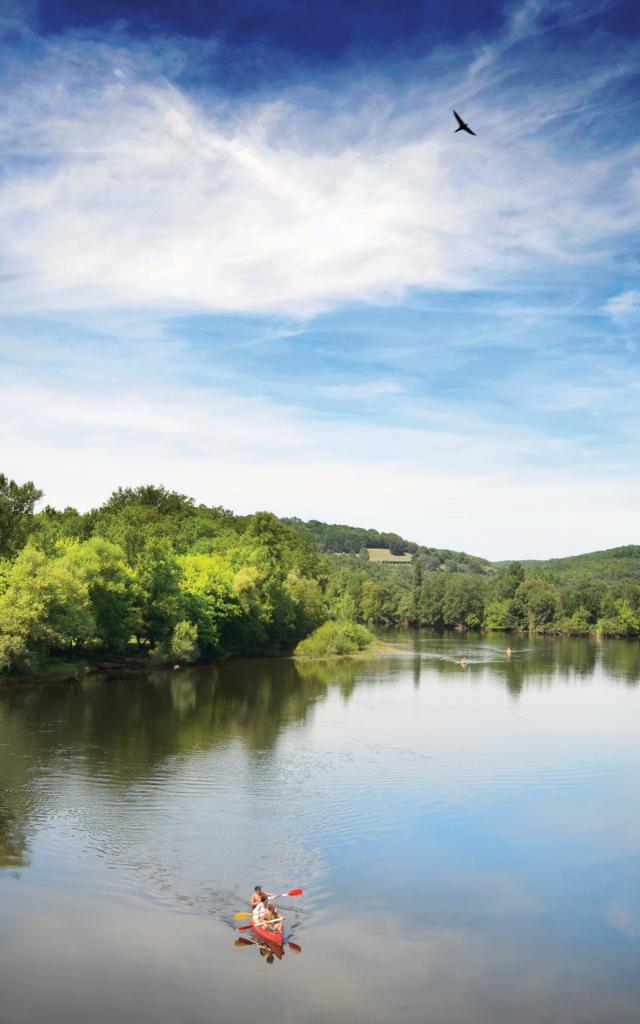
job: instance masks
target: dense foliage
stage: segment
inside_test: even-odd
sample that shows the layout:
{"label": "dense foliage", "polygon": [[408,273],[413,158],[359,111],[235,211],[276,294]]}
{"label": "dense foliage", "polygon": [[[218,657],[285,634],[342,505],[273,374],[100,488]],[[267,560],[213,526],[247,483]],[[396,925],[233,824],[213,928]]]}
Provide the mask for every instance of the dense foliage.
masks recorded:
{"label": "dense foliage", "polygon": [[312,658],[322,658],[334,655],[346,655],[355,653],[366,649],[375,639],[374,634],[364,626],[352,621],[337,620],[339,621],[329,621],[320,626],[308,637],[298,643],[294,652],[297,657]]}
{"label": "dense foliage", "polygon": [[[33,510],[42,493],[31,483],[19,485],[0,474],[0,672],[35,669],[52,656],[99,658],[135,653],[158,662],[209,660],[232,655],[288,651],[328,620],[374,624],[414,623],[434,626],[622,636],[640,635],[640,583],[621,574],[582,578],[514,563],[503,569],[457,552],[440,552],[414,545],[413,565],[377,565],[356,554],[322,552],[310,524],[280,520],[266,511],[242,518],[221,507],[208,507],[162,487],[119,488],[104,505],[83,514],[72,508]],[[372,543],[390,546],[393,535],[377,533]],[[359,549],[372,532],[353,530]],[[613,553],[609,560],[620,566],[625,560]]]}
{"label": "dense foliage", "polygon": [[522,563],[526,569],[535,570],[544,569],[550,572],[559,580],[568,584],[584,583],[590,581],[640,580],[640,545],[628,545],[601,551],[593,552],[576,556],[551,559],[544,562],[536,561],[526,561]]}
{"label": "dense foliage", "polygon": [[427,559],[417,555],[412,566],[375,566],[355,560],[348,564],[335,555],[328,577],[327,594],[330,607],[335,614],[342,610],[364,622],[387,624],[400,623],[432,626],[438,628],[486,629],[575,635],[640,636],[640,580],[600,580],[588,582],[564,582],[545,569],[527,570],[517,561],[493,576],[483,577],[476,574],[442,570],[431,571]]}

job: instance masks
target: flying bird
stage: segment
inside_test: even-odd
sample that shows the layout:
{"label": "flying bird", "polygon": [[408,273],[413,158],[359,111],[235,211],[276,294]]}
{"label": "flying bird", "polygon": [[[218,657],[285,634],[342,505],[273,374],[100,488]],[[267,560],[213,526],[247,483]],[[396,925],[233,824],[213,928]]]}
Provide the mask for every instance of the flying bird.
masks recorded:
{"label": "flying bird", "polygon": [[455,110],[452,111],[455,117],[459,127],[455,129],[455,133],[462,130],[466,131],[469,134],[476,136],[476,134],[461,118]]}

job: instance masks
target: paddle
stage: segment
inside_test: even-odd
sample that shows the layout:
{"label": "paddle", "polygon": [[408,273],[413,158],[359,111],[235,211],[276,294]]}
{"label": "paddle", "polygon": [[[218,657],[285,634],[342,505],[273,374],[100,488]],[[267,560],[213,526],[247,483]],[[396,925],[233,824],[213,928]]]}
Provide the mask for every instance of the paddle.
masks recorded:
{"label": "paddle", "polygon": [[[256,922],[259,926],[264,927],[267,923],[272,924],[280,922],[284,920],[283,916],[273,919],[271,919],[263,925],[261,922]],[[253,923],[251,924],[238,926],[238,930],[245,930],[253,928]]]}
{"label": "paddle", "polygon": [[[271,898],[280,898],[285,896],[289,896],[293,897],[303,895],[303,888],[296,888]],[[252,912],[239,912],[234,915],[234,920],[240,920],[248,918],[252,916]]]}

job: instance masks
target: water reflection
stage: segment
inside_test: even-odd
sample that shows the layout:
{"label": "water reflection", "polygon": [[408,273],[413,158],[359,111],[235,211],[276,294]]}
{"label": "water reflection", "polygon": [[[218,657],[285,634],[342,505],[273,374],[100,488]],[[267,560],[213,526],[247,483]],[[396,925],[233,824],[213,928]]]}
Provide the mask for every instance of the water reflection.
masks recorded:
{"label": "water reflection", "polygon": [[268,965],[278,961],[282,961],[286,954],[287,950],[293,953],[298,954],[302,952],[302,947],[297,943],[291,940],[285,940],[284,945],[282,946],[269,942],[263,939],[254,938],[250,938],[246,936],[240,936],[234,941],[235,948],[248,948],[255,947]]}
{"label": "water reflection", "polygon": [[27,845],[26,837],[20,825],[13,816],[0,809],[0,868],[19,868],[28,864]]}
{"label": "water reflection", "polygon": [[[419,683],[421,663],[425,662],[441,674],[459,673],[462,659],[466,660],[464,667],[470,674],[490,670],[494,678],[501,679],[512,693],[519,693],[526,684],[592,677],[596,669],[600,668],[611,678],[625,681],[630,685],[637,685],[640,679],[640,640],[602,640],[583,638],[509,637],[510,655],[505,652],[505,634],[466,635],[420,631],[413,634],[412,647],[414,654],[414,679]],[[402,634],[390,631],[386,636],[391,642]]]}
{"label": "water reflection", "polygon": [[517,697],[527,685],[550,685],[569,680],[589,681],[598,669],[611,679],[636,687],[640,678],[640,643],[636,641],[598,641],[579,638],[510,638],[512,656],[504,655],[505,635],[438,634],[426,631],[388,631],[386,653],[373,659],[301,662],[290,659],[252,660],[174,671],[158,670],[146,676],[88,677],[78,684],[24,685],[0,692],[0,778],[2,782],[0,813],[0,867],[19,867],[28,864],[29,836],[46,800],[46,789],[36,784],[40,764],[55,775],[73,750],[82,750],[82,772],[115,789],[156,777],[158,768],[170,759],[239,740],[249,752],[263,753],[276,748],[283,726],[306,723],[333,687],[347,704],[358,686],[371,685],[398,669],[398,657],[409,662],[414,688],[419,689],[426,670],[441,676],[490,677]]}
{"label": "water reflection", "polygon": [[[414,633],[388,632],[385,653],[372,659],[303,663],[273,659],[124,677],[90,677],[79,683],[14,687],[0,692],[0,878],[2,889],[0,988],[12,1024],[47,1018],[51,990],[67,992],[66,1024],[81,1024],[90,1001],[99,1024],[117,1017],[167,1024],[177,1018],[209,1022],[214,991],[216,1021],[233,1024],[252,1016],[382,1024],[397,1018],[420,1024],[427,1008],[434,1024],[487,1024],[497,1019],[583,1024],[593,1018],[635,1022],[640,1004],[638,866],[640,823],[630,810],[638,804],[638,643],[515,638],[508,658],[504,636]],[[282,906],[287,918],[283,956],[247,932],[230,934],[234,919],[256,881],[277,893],[304,885],[302,905]],[[293,939],[304,941],[305,954],[285,976],[255,966],[292,963],[301,948]]]}

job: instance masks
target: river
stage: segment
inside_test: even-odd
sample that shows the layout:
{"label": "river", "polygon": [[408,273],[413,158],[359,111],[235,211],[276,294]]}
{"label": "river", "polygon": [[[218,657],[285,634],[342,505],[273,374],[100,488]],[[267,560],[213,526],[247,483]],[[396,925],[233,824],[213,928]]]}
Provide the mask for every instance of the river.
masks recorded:
{"label": "river", "polygon": [[[497,1021],[635,1024],[640,1018],[640,650],[638,642],[511,638],[511,658],[500,635],[468,636],[389,632],[385,654],[359,660],[298,664],[289,659],[258,660],[124,677],[90,677],[79,683],[0,685],[0,1019],[5,1024],[265,1022],[408,1022],[418,1024],[493,1024]],[[284,956],[278,958],[232,926],[256,882],[280,892],[301,885],[305,895],[278,901],[286,916]]]}

